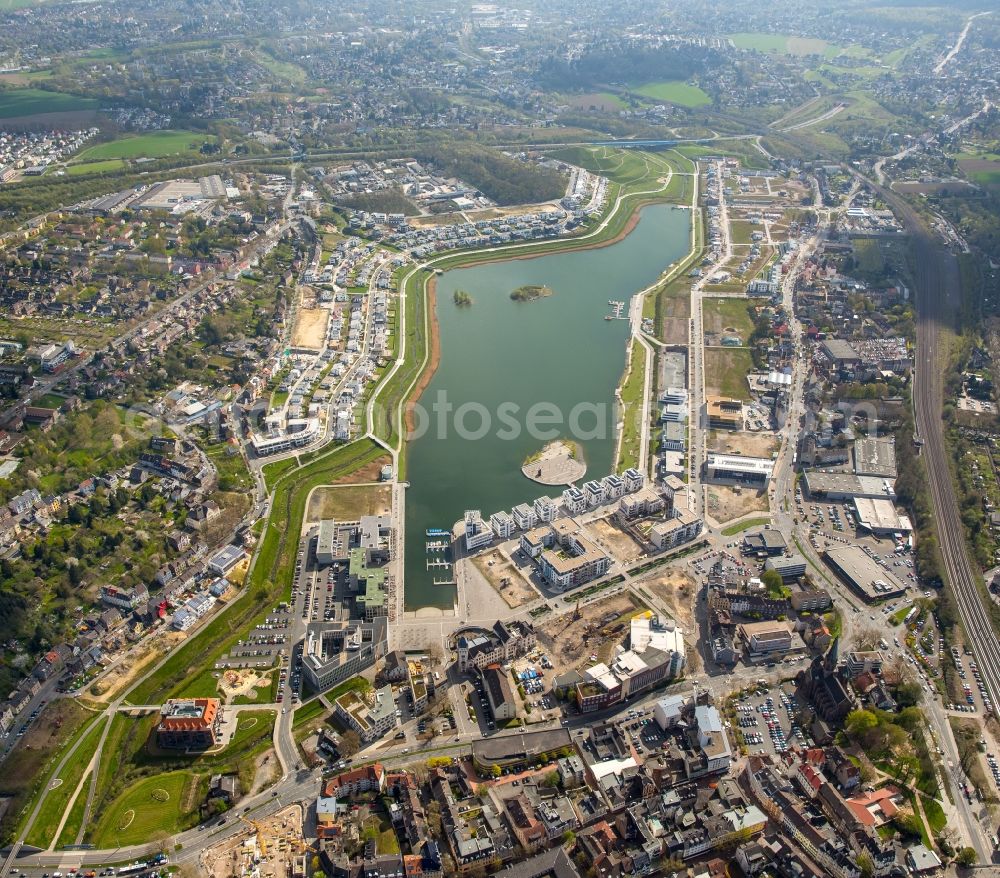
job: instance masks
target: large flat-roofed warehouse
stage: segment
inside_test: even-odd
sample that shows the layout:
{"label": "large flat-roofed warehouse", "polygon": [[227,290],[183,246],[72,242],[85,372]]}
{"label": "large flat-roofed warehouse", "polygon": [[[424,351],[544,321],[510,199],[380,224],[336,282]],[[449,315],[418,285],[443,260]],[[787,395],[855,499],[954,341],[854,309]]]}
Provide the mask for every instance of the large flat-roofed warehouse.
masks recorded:
{"label": "large flat-roofed warehouse", "polygon": [[768,458],[760,458],[737,455],[731,455],[709,452],[705,464],[706,478],[712,481],[727,483],[737,483],[765,487],[771,478],[775,462]]}
{"label": "large flat-roofed warehouse", "polygon": [[849,500],[855,497],[880,498],[892,501],[896,499],[893,479],[870,476],[863,476],[842,472],[821,472],[813,470],[806,470],[803,475],[806,491],[812,497],[834,500]]}
{"label": "large flat-roofed warehouse", "polygon": [[840,548],[828,549],[824,554],[824,560],[843,581],[865,600],[869,602],[899,596],[905,592],[906,587],[887,570],[881,566],[861,548],[856,546],[849,546]]}
{"label": "large flat-roofed warehouse", "polygon": [[866,437],[857,439],[854,444],[854,474],[861,476],[872,476],[890,478],[894,479],[897,475],[895,448],[894,438],[870,438]]}
{"label": "large flat-roofed warehouse", "polygon": [[879,499],[855,497],[853,502],[856,518],[859,526],[876,535],[900,534],[912,532],[912,527],[908,517],[899,513],[891,501],[880,498]]}

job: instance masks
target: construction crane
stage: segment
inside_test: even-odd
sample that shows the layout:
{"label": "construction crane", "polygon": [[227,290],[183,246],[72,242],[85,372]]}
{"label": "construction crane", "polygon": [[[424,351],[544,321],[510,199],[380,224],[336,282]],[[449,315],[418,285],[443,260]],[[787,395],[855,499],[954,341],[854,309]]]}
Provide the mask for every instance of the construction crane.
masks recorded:
{"label": "construction crane", "polygon": [[266,833],[259,823],[253,819],[247,818],[241,815],[240,820],[252,827],[256,833],[260,850],[263,857],[267,857],[267,852]]}

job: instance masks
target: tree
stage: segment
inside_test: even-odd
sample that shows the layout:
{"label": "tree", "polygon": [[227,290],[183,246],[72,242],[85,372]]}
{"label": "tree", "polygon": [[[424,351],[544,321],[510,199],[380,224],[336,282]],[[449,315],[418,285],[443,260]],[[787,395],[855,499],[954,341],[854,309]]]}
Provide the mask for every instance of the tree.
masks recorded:
{"label": "tree", "polygon": [[975,850],[971,847],[963,847],[958,853],[955,859],[955,861],[959,866],[967,868],[973,866],[979,861]]}
{"label": "tree", "polygon": [[780,597],[783,592],[784,586],[784,582],[780,573],[775,570],[765,570],[760,579],[767,589],[769,594],[774,597]]}
{"label": "tree", "polygon": [[562,840],[563,844],[567,846],[571,846],[575,843],[576,837],[575,833],[571,830],[566,830],[562,835]]}
{"label": "tree", "polygon": [[495,778],[499,778],[502,774],[502,770],[499,764],[494,763],[490,769],[491,776]]}
{"label": "tree", "polygon": [[352,756],[358,752],[360,748],[360,739],[358,733],[352,730],[348,730],[341,735],[339,741],[337,748],[339,753],[342,757],[348,757]]}
{"label": "tree", "polygon": [[902,708],[910,708],[920,703],[922,696],[922,690],[920,684],[916,682],[904,682],[896,689],[896,700],[898,705]]}
{"label": "tree", "polygon": [[849,713],[845,722],[845,730],[851,739],[857,739],[876,728],[879,724],[878,717],[870,711],[866,710],[856,710]]}
{"label": "tree", "polygon": [[553,788],[559,785],[560,781],[559,771],[554,770],[546,774],[546,775],[542,782],[544,786]]}

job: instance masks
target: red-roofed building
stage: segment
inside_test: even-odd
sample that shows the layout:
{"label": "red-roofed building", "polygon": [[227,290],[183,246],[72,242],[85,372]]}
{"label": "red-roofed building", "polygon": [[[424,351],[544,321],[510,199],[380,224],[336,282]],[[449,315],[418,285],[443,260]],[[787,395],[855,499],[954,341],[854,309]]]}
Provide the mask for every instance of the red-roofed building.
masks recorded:
{"label": "red-roofed building", "polygon": [[898,804],[903,798],[901,791],[891,784],[869,793],[859,794],[845,800],[848,807],[862,825],[876,829],[892,820],[899,812]]}
{"label": "red-roofed building", "polygon": [[161,709],[161,720],[156,729],[158,745],[162,748],[169,749],[202,750],[212,748],[217,742],[221,731],[222,713],[219,700],[214,698],[195,698],[197,699],[174,700],[166,702]]}
{"label": "red-roofed building", "polygon": [[324,796],[338,798],[348,797],[372,790],[383,792],[386,786],[386,773],[381,763],[375,763],[363,767],[342,773],[328,779],[324,787]]}
{"label": "red-roofed building", "polygon": [[826,781],[824,776],[812,765],[807,763],[802,763],[798,765],[795,777],[800,787],[809,798],[813,798],[818,794],[819,790]]}

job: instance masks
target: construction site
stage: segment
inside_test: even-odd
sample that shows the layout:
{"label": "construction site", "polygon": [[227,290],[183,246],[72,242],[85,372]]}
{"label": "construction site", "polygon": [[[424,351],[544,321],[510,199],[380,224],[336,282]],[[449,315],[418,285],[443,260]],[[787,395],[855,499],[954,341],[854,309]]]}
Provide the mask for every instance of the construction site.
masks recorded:
{"label": "construction site", "polygon": [[245,824],[246,830],[204,851],[201,860],[202,872],[214,878],[305,878],[307,859],[315,853],[304,843],[302,827],[303,812],[301,805],[292,805],[272,815],[255,820],[244,816],[238,818]]}

